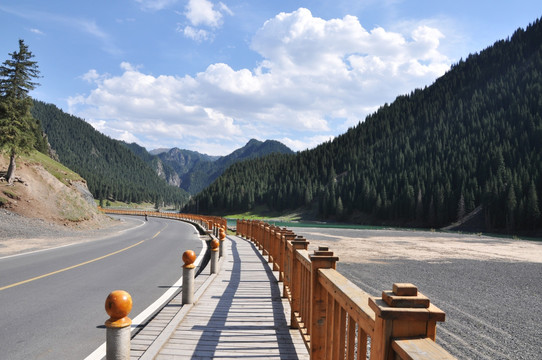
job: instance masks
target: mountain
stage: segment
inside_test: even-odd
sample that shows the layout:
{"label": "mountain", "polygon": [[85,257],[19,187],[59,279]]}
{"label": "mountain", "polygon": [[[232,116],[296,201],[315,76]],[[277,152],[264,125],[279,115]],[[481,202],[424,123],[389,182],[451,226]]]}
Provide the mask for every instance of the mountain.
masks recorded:
{"label": "mountain", "polygon": [[303,207],[316,210],[321,219],[346,220],[372,224],[388,224],[433,227],[446,226],[481,205],[486,230],[533,231],[541,228],[542,156],[542,22],[538,20],[524,30],[519,28],[510,39],[498,41],[492,46],[459,62],[430,86],[399,97],[391,104],[387,104],[342,135],[313,149],[293,155],[272,155],[235,164],[193,200],[203,212],[242,212],[259,205],[278,211]]}
{"label": "mountain", "polygon": [[158,155],[162,153],[167,152],[171,149],[168,148],[157,148],[159,149],[154,149],[149,151],[149,154],[154,155]]}
{"label": "mountain", "polygon": [[188,200],[188,194],[178,187],[171,186],[158,176],[155,171],[131,150],[124,146],[118,141],[112,139],[96,131],[90,124],[79,118],[63,112],[54,105],[35,100],[31,115],[39,120],[52,148],[57,155],[61,163],[80,174],[88,183],[88,188],[96,199],[109,199],[127,202],[151,202],[155,203],[165,201],[169,204],[181,205]]}
{"label": "mountain", "polygon": [[253,139],[251,139],[246,145],[225,156],[211,156],[193,151],[175,148],[165,151],[152,151],[157,155],[153,155],[142,147],[136,144],[124,144],[128,147],[138,156],[149,165],[163,178],[171,185],[179,186],[191,194],[196,194],[208,186],[227,169],[230,165],[243,160],[261,157],[272,153],[293,154],[293,151],[278,141],[270,140],[263,142]]}
{"label": "mountain", "polygon": [[280,142],[272,140],[267,140],[262,142],[252,138],[244,147],[236,150],[230,154],[219,158],[215,161],[211,162],[199,162],[194,165],[191,171],[182,178],[185,184],[183,188],[192,194],[198,193],[211,184],[216,179],[230,166],[235,163],[250,159],[260,158],[273,153],[280,154],[293,154],[293,151]]}
{"label": "mountain", "polygon": [[170,186],[180,187],[181,183],[181,180],[179,176],[173,168],[163,163],[161,159],[157,156],[150,153],[145,148],[141,146],[136,143],[131,143],[129,144],[123,141],[118,141],[129,149],[146,163],[153,169],[154,169],[158,176],[166,181]]}

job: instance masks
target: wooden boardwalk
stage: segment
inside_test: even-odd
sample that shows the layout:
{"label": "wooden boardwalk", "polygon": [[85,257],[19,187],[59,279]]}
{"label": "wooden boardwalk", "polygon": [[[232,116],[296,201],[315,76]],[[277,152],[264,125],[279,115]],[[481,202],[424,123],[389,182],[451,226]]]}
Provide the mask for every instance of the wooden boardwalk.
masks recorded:
{"label": "wooden boardwalk", "polygon": [[[170,330],[167,341],[156,354],[144,354],[155,359],[209,359],[232,358],[255,359],[309,359],[309,355],[298,330],[289,328],[290,312],[289,302],[281,297],[281,291],[276,276],[270,269],[266,261],[252,243],[235,236],[228,236],[226,242],[226,254],[221,264],[222,268],[219,273],[206,288],[199,299],[183,317],[182,321]],[[137,341],[137,335],[133,341]]]}

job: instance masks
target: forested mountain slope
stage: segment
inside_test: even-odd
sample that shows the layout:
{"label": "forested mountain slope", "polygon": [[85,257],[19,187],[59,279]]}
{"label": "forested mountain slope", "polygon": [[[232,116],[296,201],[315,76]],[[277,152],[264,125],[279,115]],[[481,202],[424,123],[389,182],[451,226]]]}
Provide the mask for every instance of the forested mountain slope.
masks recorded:
{"label": "forested mountain slope", "polygon": [[171,185],[179,186],[191,194],[196,194],[208,186],[232,164],[243,160],[260,157],[274,153],[282,153],[293,154],[292,150],[287,147],[283,144],[277,141],[269,140],[262,142],[252,138],[246,145],[225,156],[212,156],[193,151],[176,148],[163,151],[159,151],[156,155],[153,155],[142,147],[134,143],[125,145],[154,169],[163,178]]}
{"label": "forested mountain slope", "polygon": [[312,150],[293,155],[276,155],[235,164],[196,198],[200,211],[244,211],[262,203],[275,211],[307,205],[317,207],[321,218],[358,218],[365,222],[439,227],[454,221],[479,205],[483,205],[487,229],[530,230],[541,227],[539,195],[542,191],[542,22],[538,20],[525,30],[519,28],[510,39],[496,42],[493,46],[460,62],[431,86],[397,98],[392,104],[387,104],[343,135]]}
{"label": "forested mountain slope", "polygon": [[[272,140],[267,140],[263,142],[252,138],[246,145],[228,155],[220,157],[214,161],[205,161],[204,159],[194,162],[192,168],[181,175],[182,182],[181,187],[192,194],[196,194],[208,186],[224,172],[227,168],[233,164],[244,160],[258,158],[274,153],[283,154],[293,154],[292,150],[280,142]],[[160,158],[173,167],[175,165],[166,161],[166,154],[159,154]]]}
{"label": "forested mountain slope", "polygon": [[61,163],[78,173],[87,180],[89,189],[96,199],[113,199],[128,202],[138,202],[147,201],[155,203],[164,201],[169,204],[181,205],[188,200],[188,194],[177,187],[168,185],[147,164],[121,143],[98,132],[92,126],[81,119],[63,112],[54,105],[34,100],[32,115],[41,122],[44,131],[47,135],[49,142],[56,153]]}
{"label": "forested mountain slope", "polygon": [[173,186],[180,187],[181,183],[181,179],[177,173],[172,167],[168,165],[163,163],[161,159],[157,156],[150,153],[145,148],[141,146],[136,143],[127,143],[121,140],[120,143],[128,148],[136,155],[140,158],[152,168],[156,173],[160,177],[165,180],[168,184]]}

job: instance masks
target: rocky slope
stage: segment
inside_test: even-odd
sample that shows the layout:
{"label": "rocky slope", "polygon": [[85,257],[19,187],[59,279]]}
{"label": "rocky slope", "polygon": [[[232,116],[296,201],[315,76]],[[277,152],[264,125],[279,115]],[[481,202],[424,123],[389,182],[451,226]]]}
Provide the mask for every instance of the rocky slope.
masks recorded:
{"label": "rocky slope", "polygon": [[[11,186],[5,182],[0,182],[0,206],[4,209],[3,214],[14,213],[26,218],[39,219],[49,224],[60,225],[74,229],[92,229],[106,226],[110,222],[109,218],[99,213],[92,196],[87,188],[85,180],[61,165],[39,153],[34,153],[28,156],[18,158],[16,174],[19,180]],[[9,163],[6,156],[0,154],[0,177],[6,171]],[[4,217],[0,227],[5,227],[6,222]]]}

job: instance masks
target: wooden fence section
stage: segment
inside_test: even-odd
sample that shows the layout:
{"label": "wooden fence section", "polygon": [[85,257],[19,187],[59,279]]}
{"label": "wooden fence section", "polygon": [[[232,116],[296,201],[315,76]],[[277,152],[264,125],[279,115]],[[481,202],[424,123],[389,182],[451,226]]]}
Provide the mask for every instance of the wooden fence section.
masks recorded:
{"label": "wooden fence section", "polygon": [[106,208],[98,207],[99,210],[105,213],[111,214],[124,215],[129,215],[157,217],[167,218],[181,220],[196,223],[202,226],[208,230],[216,230],[220,228],[227,228],[227,220],[223,218],[214,216],[209,216],[189,214],[178,213],[160,212],[153,212],[137,210],[112,209]]}
{"label": "wooden fence section", "polygon": [[436,323],[445,320],[445,313],[432,304],[413,284],[393,284],[393,290],[382,292],[382,297],[372,297],[335,270],[338,259],[327,247],[321,247],[311,255],[308,251],[308,241],[300,236],[296,236],[292,231],[255,220],[237,220],[237,234],[253,242],[268,259],[274,270],[279,272],[279,279],[283,282],[284,290],[283,294],[289,299],[292,315],[291,323],[293,328],[298,328],[313,359],[360,359],[383,360],[400,359],[404,360],[455,359],[435,342],[436,334]]}

